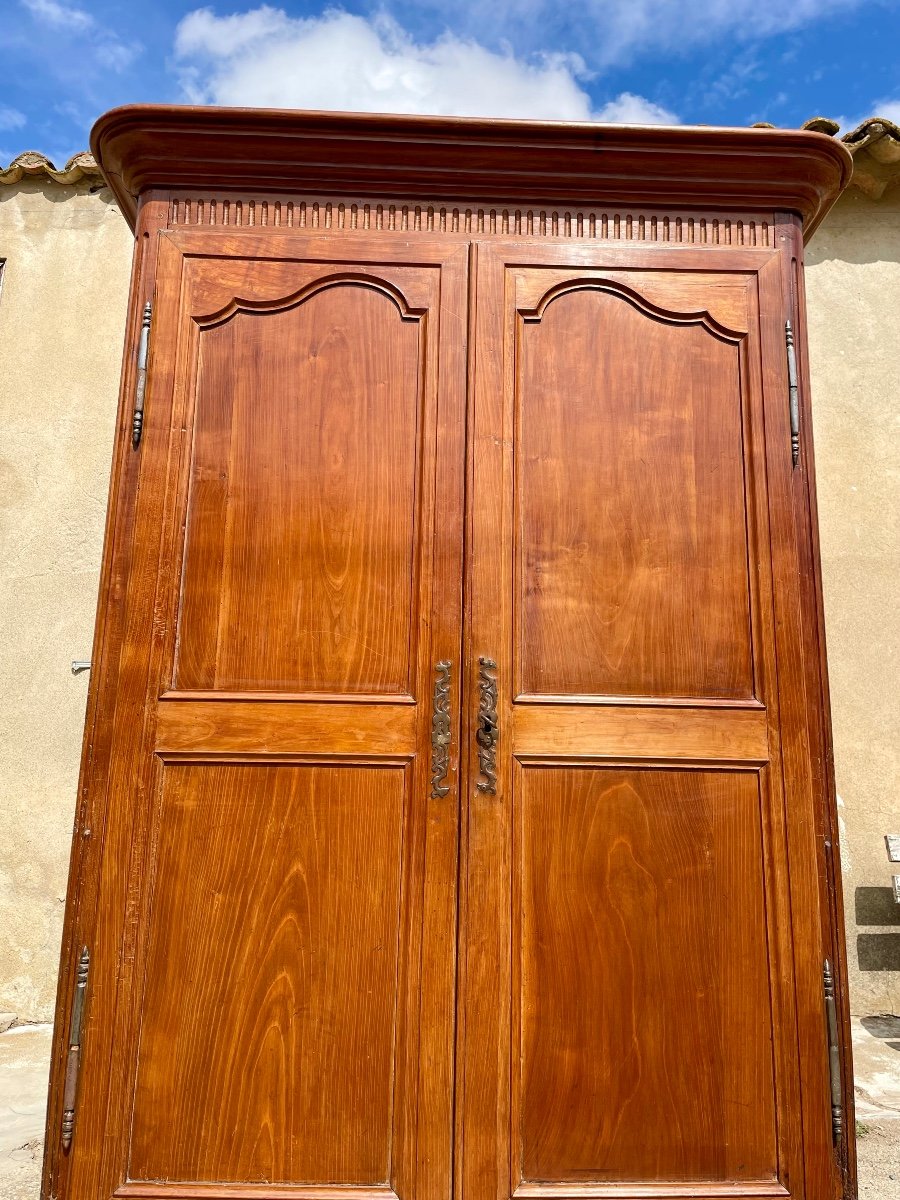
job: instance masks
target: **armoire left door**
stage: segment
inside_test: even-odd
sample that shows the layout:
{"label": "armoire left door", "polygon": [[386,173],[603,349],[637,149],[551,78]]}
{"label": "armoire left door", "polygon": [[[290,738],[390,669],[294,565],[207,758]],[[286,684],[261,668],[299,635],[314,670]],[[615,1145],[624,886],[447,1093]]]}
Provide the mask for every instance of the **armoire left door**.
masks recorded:
{"label": "armoire left door", "polygon": [[67,1197],[193,1198],[442,1198],[450,1194],[458,813],[459,682],[465,434],[467,247],[345,233],[338,239],[249,230],[160,233],[147,406],[133,512],[125,523],[132,556],[121,596],[123,637],[98,653],[117,656],[116,703],[105,748],[106,817],[95,923],[89,931],[90,985],[75,1130],[58,1168]]}

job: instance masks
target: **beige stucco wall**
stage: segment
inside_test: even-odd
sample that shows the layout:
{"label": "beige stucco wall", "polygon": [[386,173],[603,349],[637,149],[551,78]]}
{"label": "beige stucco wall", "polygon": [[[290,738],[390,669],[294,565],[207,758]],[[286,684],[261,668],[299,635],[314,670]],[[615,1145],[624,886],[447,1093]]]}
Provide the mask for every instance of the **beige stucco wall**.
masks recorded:
{"label": "beige stucco wall", "polygon": [[131,257],[131,234],[106,189],[92,194],[87,183],[64,187],[49,181],[0,186],[0,261],[5,260],[0,281],[0,595],[2,700],[0,718],[0,1009],[25,1023],[50,1021],[52,1016],[88,674],[72,676],[70,660],[90,658]]}
{"label": "beige stucco wall", "polygon": [[855,189],[845,193],[812,241],[807,252],[807,297],[822,562],[834,735],[836,780],[842,829],[842,852],[852,1008],[859,1014],[900,1013],[900,910],[890,895],[891,873],[883,838],[886,833],[900,833],[900,186],[878,201],[867,200]]}
{"label": "beige stucco wall", "polygon": [[[0,259],[6,260],[0,293],[0,611],[3,615],[3,703],[0,707],[0,1009],[26,1024],[51,1020],[87,679],[70,673],[70,661],[90,654],[131,251],[130,233],[106,191],[31,182],[0,188]],[[900,831],[900,395],[900,188],[890,197],[872,202],[853,192],[844,197],[811,243],[808,254],[808,297],[826,611],[832,684],[838,792],[841,800],[852,1002],[856,1013],[900,1012],[900,911],[886,903],[890,877],[882,834]]]}

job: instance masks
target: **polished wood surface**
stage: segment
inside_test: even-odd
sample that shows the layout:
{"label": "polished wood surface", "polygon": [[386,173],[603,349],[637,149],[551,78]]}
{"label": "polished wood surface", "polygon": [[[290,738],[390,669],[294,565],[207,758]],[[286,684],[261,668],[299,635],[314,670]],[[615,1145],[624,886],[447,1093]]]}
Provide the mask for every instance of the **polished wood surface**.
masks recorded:
{"label": "polished wood surface", "polygon": [[267,189],[289,195],[293,189],[329,189],[352,195],[369,190],[377,196],[413,196],[421,201],[486,199],[500,208],[536,201],[632,203],[656,206],[675,219],[678,209],[694,205],[720,210],[780,208],[802,213],[807,235],[817,226],[850,176],[853,159],[841,143],[826,135],[797,130],[632,126],[439,117],[152,105],[132,105],[107,112],[92,129],[91,147],[129,220],[135,219],[138,197],[154,188],[230,189],[239,195]]}
{"label": "polished wood surface", "polygon": [[[401,949],[401,869],[411,793],[403,766],[208,764],[184,762],[167,766],[163,776],[156,881],[148,931],[147,974],[134,1101],[130,1174],[137,1179],[308,1181],[361,1184],[388,1180],[392,1137],[392,1103]],[[202,858],[185,857],[184,846],[204,847]]]}
{"label": "polished wood surface", "polygon": [[[836,799],[822,590],[810,395],[808,344],[803,336],[797,344],[801,416],[801,471],[794,473],[792,496],[798,531],[804,638],[813,651],[804,655],[808,694],[816,699],[810,709],[813,787],[818,803],[816,807],[817,840],[824,846],[824,854],[817,857],[824,942],[832,962],[840,965],[846,961],[844,903],[839,856],[839,818]],[[780,214],[780,240],[786,249],[781,258],[783,289],[791,298],[797,329],[806,329],[806,311],[803,278],[804,244],[799,218],[791,212]],[[848,1128],[854,1126],[854,1078],[847,974],[839,967],[834,976],[840,1032],[843,1108]],[[844,1194],[853,1193],[856,1179],[856,1140],[846,1136],[837,1148]]]}
{"label": "polished wood surface", "polygon": [[[201,339],[175,683],[178,690],[243,689],[308,692],[410,694],[415,653],[415,530],[417,523],[421,351],[419,319],[400,309],[396,298],[368,281],[345,279],[307,293],[286,308],[240,311],[204,330]],[[292,270],[285,266],[284,292],[291,295]]]}
{"label": "polished wood surface", "polygon": [[[819,1021],[801,1017],[796,998],[821,983],[812,955],[818,923],[816,894],[787,863],[788,843],[804,844],[809,826],[808,785],[795,775],[799,726],[794,679],[780,669],[779,654],[792,654],[791,637],[773,621],[773,605],[796,604],[796,583],[785,569],[793,553],[783,520],[783,393],[768,376],[782,366],[783,347],[766,321],[780,270],[776,254],[632,250],[630,272],[600,247],[499,244],[479,247],[468,568],[472,651],[495,661],[498,692],[497,795],[470,791],[462,1001],[465,1005],[459,1159],[461,1196],[645,1196],[693,1184],[692,1195],[819,1194],[833,1159],[823,1143],[811,1160],[798,1116],[808,1111],[823,1138],[830,1130]],[[728,295],[728,325],[699,302],[706,287],[713,309]],[[545,696],[533,662],[552,673]]]}
{"label": "polished wood surface", "polygon": [[597,704],[595,697],[585,696],[566,703],[569,698],[554,698],[554,704],[542,704],[529,697],[517,699],[514,724],[508,735],[517,758],[538,757],[544,754],[609,758],[638,756],[658,759],[764,763],[769,759],[768,720],[763,706],[737,708],[722,706],[697,707],[648,703],[621,705],[614,702]]}
{"label": "polished wood surface", "polygon": [[[97,952],[90,1019],[113,1053],[97,1053],[82,1077],[77,1154],[64,1161],[72,1194],[112,1194],[122,1186],[296,1187],[348,1195],[445,1195],[450,1185],[458,803],[458,703],[462,585],[466,250],[417,244],[416,253],[358,238],[354,246],[315,239],[282,244],[201,240],[162,236],[156,281],[156,328],[172,332],[153,343],[153,421],[144,429],[136,521],[147,569],[129,574],[124,602],[133,628],[124,638],[110,768],[127,800],[112,811],[105,841],[112,861],[98,883],[107,939],[124,947],[119,979],[115,954]],[[432,699],[436,661],[451,661],[452,716],[444,796],[432,798]],[[132,693],[143,720],[124,720],[123,698]]]}
{"label": "polished wood surface", "polygon": [[[94,142],[137,229],[135,272],[70,895],[48,1124],[45,1200],[439,1200],[829,1197],[853,1191],[852,1146],[832,1144],[821,986],[822,956],[840,957],[825,747],[827,726],[809,464],[791,465],[783,333],[790,314],[802,349],[800,245],[836,195],[847,167],[845,150],[818,135],[758,131],[616,130],[561,125],[134,108],[107,115]],[[74,1142],[63,1154],[58,1136],[71,972],[85,942],[93,956]],[[152,296],[154,313],[145,431],[139,452],[128,445],[139,312]]]}
{"label": "polished wood surface", "polygon": [[684,1179],[731,1180],[775,1178],[777,1165],[770,1021],[759,781],[755,772],[545,766],[517,771],[513,838],[521,871],[513,918],[513,971],[519,975],[512,1011],[513,1040],[522,1048],[514,1058],[512,1093],[513,1119],[522,1136],[522,1176],[529,1181]]}
{"label": "polished wood surface", "polygon": [[751,698],[752,694],[739,339],[706,322],[679,322],[637,302],[634,293],[585,284],[544,297],[535,314],[519,317],[516,392],[517,560],[517,692],[537,693]]}

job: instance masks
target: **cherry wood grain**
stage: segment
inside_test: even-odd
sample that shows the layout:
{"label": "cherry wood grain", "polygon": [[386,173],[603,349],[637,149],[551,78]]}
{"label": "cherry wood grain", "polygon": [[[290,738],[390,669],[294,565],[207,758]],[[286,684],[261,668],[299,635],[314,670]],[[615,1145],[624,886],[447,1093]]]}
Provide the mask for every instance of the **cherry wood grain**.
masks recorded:
{"label": "cherry wood grain", "polygon": [[613,702],[545,705],[517,702],[509,747],[519,758],[566,755],[576,757],[641,757],[676,760],[693,759],[763,763],[769,760],[768,721],[763,706],[740,709],[711,707],[621,706]]}
{"label": "cherry wood grain", "polygon": [[[65,935],[48,1124],[44,1200],[482,1200],[823,1197],[853,1192],[853,1146],[832,1146],[821,986],[822,956],[839,954],[824,671],[808,435],[798,468],[791,464],[783,332],[792,315],[803,369],[801,243],[837,195],[850,160],[839,144],[807,132],[665,130],[138,107],[107,115],[94,143],[138,234],[102,595]],[[64,1154],[58,1135],[73,970],[85,942],[93,957],[75,1140]],[[139,314],[152,296],[154,312],[144,438],[137,453],[128,444]],[[479,658],[497,682],[497,763],[479,757]],[[433,714],[436,663],[450,662],[449,736]],[[432,738],[449,737],[443,787],[435,790]]]}
{"label": "cherry wood grain", "polygon": [[249,700],[237,694],[221,693],[214,701],[165,698],[158,705],[156,752],[166,758],[175,753],[210,753],[249,754],[262,751],[268,754],[319,754],[326,745],[332,754],[415,756],[418,732],[416,706],[350,702],[321,703],[295,700]]}
{"label": "cherry wood grain", "polygon": [[517,690],[527,693],[582,693],[749,698],[753,693],[743,463],[739,346],[699,322],[679,324],[638,309],[626,295],[586,285],[556,296],[536,318],[519,318],[517,357],[518,630]]}
{"label": "cherry wood grain", "polygon": [[227,188],[238,198],[259,189],[290,194],[296,187],[429,199],[489,200],[499,207],[532,201],[636,202],[662,209],[661,216],[673,216],[672,209],[700,203],[714,210],[778,207],[802,213],[806,234],[812,233],[851,176],[852,160],[844,145],[825,135],[796,130],[651,127],[418,116],[134,105],[111,110],[98,120],[91,133],[91,146],[129,220],[134,216],[137,196],[153,188]]}
{"label": "cherry wood grain", "polygon": [[[806,643],[811,648],[805,655],[808,695],[822,699],[809,705],[808,715],[817,807],[817,862],[821,884],[820,895],[825,952],[835,965],[846,962],[846,948],[842,878],[838,857],[839,823],[836,801],[824,616],[820,582],[821,573],[807,340],[801,336],[797,343],[801,421],[801,469],[793,473],[792,486],[802,589],[802,613]],[[799,219],[792,213],[777,214],[779,230],[778,241],[784,251],[781,257],[783,295],[793,311],[796,329],[803,331],[807,326],[803,269],[804,246]],[[843,1109],[847,1128],[855,1127],[855,1103],[848,987],[846,977],[839,966],[834,975],[840,1034]],[[854,1190],[857,1168],[855,1138],[847,1137],[837,1146],[845,1194]]]}
{"label": "cherry wood grain", "polygon": [[409,693],[412,686],[415,574],[414,570],[421,363],[419,320],[405,319],[393,298],[363,282],[348,281],[316,292],[282,312],[240,312],[201,334],[186,551],[180,609],[176,686],[183,689],[263,688],[272,690]]}
{"label": "cherry wood grain", "polygon": [[[147,975],[133,1112],[129,1173],[134,1179],[255,1180],[358,1184],[387,1182],[390,1172],[393,1086],[399,978],[404,831],[410,797],[402,769],[314,765],[186,764],[167,765],[163,779],[156,872],[146,964]],[[183,846],[204,846],[203,859],[186,859]]]}
{"label": "cherry wood grain", "polygon": [[[691,1177],[691,1195],[820,1194],[823,1179],[834,1176],[822,1072],[821,1012],[800,1014],[796,990],[810,988],[818,919],[809,884],[787,856],[799,838],[806,864],[810,784],[799,775],[795,677],[780,668],[792,640],[773,619],[773,600],[790,605],[784,510],[768,479],[783,450],[784,390],[772,378],[784,361],[770,336],[779,308],[769,290],[778,255],[634,251],[631,272],[601,247],[497,244],[479,246],[469,556],[471,646],[496,661],[499,730],[496,797],[469,790],[459,1195],[675,1196]],[[620,533],[673,576],[654,604],[628,606],[629,592],[644,577],[637,554],[623,555],[615,540]],[[735,299],[729,328],[698,304],[696,274],[714,267]],[[525,671],[546,628],[564,631],[541,661],[558,676],[542,697]],[[610,645],[629,684],[618,697],[607,679],[591,690]],[[529,376],[530,331],[541,326],[556,338],[541,341]],[[697,887],[689,900],[672,875],[680,862]],[[524,384],[533,379],[543,384],[529,423]],[[804,1122],[817,1124],[812,1162],[801,1136]],[[617,331],[614,351],[598,351],[607,324]],[[568,320],[546,324],[555,307],[569,303]],[[666,695],[672,678],[693,695]],[[700,962],[707,982],[688,992]],[[471,745],[469,774],[477,780],[477,746]],[[653,298],[642,293],[644,270],[652,276]],[[670,1056],[669,1038],[691,1042]],[[712,1034],[732,1024],[745,1035]],[[598,598],[602,622],[584,597]],[[696,656],[685,654],[684,625]],[[655,478],[643,472],[656,454]]]}
{"label": "cherry wood grain", "polygon": [[[452,693],[459,687],[462,575],[466,252],[418,243],[415,254],[360,238],[354,247],[299,237],[255,274],[245,241],[237,254],[224,236],[192,256],[164,236],[157,277],[154,344],[136,516],[143,562],[127,576],[119,703],[132,696],[140,719],[112,723],[110,788],[120,799],[110,812],[100,893],[88,1036],[94,1053],[81,1081],[79,1134],[66,1166],[71,1194],[111,1195],[125,1184],[172,1182],[190,1188],[271,1186],[366,1195],[373,1189],[437,1199],[449,1190],[453,1063],[455,884],[457,868],[458,705],[451,721],[444,795],[432,797],[431,724],[436,661],[450,660]],[[179,674],[179,639],[186,656],[187,692]],[[226,345],[204,341],[226,329]]]}
{"label": "cherry wood grain", "polygon": [[513,1027],[522,1052],[514,1058],[514,1097],[525,1181],[666,1179],[735,1180],[776,1178],[777,1166],[769,1006],[759,785],[755,772],[652,769],[569,768],[550,765],[516,772],[515,835],[521,881],[514,919],[514,949],[520,981],[513,1004]]}

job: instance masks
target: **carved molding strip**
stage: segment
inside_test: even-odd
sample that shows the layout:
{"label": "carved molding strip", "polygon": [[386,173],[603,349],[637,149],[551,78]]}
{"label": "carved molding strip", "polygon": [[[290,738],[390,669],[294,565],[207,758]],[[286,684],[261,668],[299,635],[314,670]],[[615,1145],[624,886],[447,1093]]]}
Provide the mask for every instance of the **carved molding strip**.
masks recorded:
{"label": "carved molding strip", "polygon": [[453,233],[479,237],[510,236],[609,241],[630,241],[685,245],[700,244],[765,248],[773,245],[771,224],[756,214],[711,215],[702,213],[675,215],[590,208],[569,209],[423,205],[414,203],[308,198],[294,200],[211,197],[193,198],[177,197],[170,201],[169,226],[244,228],[282,228],[315,231],[389,231],[432,234]]}

